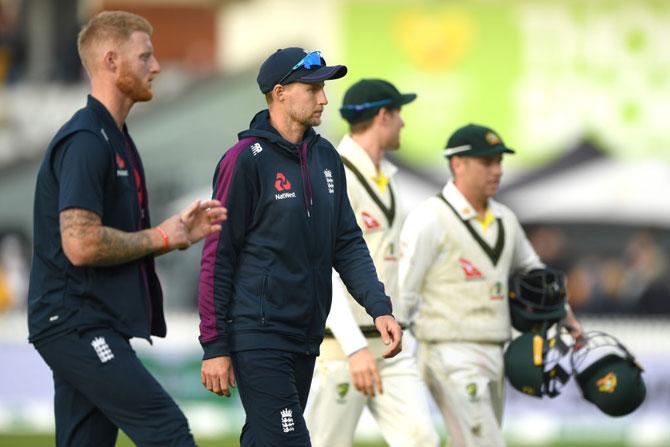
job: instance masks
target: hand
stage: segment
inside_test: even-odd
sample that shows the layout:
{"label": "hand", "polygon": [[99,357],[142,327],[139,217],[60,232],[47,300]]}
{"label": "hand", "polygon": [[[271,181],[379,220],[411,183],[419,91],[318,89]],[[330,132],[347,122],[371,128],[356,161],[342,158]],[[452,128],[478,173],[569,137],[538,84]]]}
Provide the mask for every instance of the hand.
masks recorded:
{"label": "hand", "polygon": [[230,356],[222,356],[203,360],[201,370],[201,382],[206,389],[220,396],[224,395],[230,397],[230,387],[235,387],[235,378]]}
{"label": "hand", "polygon": [[356,389],[368,397],[375,397],[375,385],[380,395],[383,394],[383,390],[381,378],[377,367],[377,363],[367,347],[359,350],[349,356],[349,367],[353,383]]}
{"label": "hand", "polygon": [[166,234],[169,242],[167,250],[163,249],[160,251],[165,252],[175,249],[183,250],[189,248],[191,244],[197,242],[208,235],[221,230],[221,226],[217,222],[227,219],[227,212],[225,208],[220,207],[220,202],[216,200],[210,200],[204,202],[196,201],[179,214],[174,215],[162,222],[159,226]]}
{"label": "hand", "polygon": [[580,322],[576,318],[574,314],[570,308],[565,316],[562,321],[563,326],[567,329],[575,341],[576,347],[580,347],[584,342],[583,335],[583,328]]}
{"label": "hand", "polygon": [[385,345],[389,346],[386,352],[381,355],[385,358],[392,358],[400,352],[402,348],[401,344],[402,334],[402,330],[392,315],[383,315],[376,318],[374,322],[376,327],[380,334]]}
{"label": "hand", "polygon": [[223,208],[218,200],[210,200],[203,202],[197,201],[180,213],[180,219],[184,226],[190,243],[195,243],[215,232],[221,231],[221,222],[227,219],[227,209]]}

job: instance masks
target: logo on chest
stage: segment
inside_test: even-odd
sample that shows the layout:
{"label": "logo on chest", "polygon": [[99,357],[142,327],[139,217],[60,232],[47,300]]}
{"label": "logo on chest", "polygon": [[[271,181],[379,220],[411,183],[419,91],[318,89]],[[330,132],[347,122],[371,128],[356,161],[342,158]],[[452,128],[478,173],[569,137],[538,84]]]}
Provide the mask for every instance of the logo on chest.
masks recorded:
{"label": "logo on chest", "polygon": [[281,410],[281,422],[282,430],[285,434],[291,432],[295,430],[295,424],[294,420],[292,416],[292,410],[287,408]]}
{"label": "logo on chest", "polygon": [[275,195],[275,200],[282,200],[290,198],[295,198],[297,193],[291,192],[292,186],[291,182],[289,181],[283,173],[279,172],[276,175],[274,186],[279,193]]}
{"label": "logo on chest", "polygon": [[117,166],[116,175],[120,177],[127,177],[128,175],[128,170],[126,169],[126,165],[124,160],[117,152],[116,157],[116,164]]}
{"label": "logo on chest", "polygon": [[470,261],[463,258],[460,258],[458,262],[462,269],[465,275],[466,279],[482,279],[482,274]]}
{"label": "logo on chest", "polygon": [[504,299],[504,295],[502,293],[502,284],[500,281],[496,281],[491,287],[490,296],[491,294],[490,299],[494,301],[500,301]]}
{"label": "logo on chest", "polygon": [[371,215],[368,212],[364,211],[362,212],[361,213],[361,218],[365,227],[365,231],[371,231],[375,230],[380,229],[381,226],[378,220],[377,220]]}
{"label": "logo on chest", "polygon": [[252,154],[254,157],[261,153],[263,149],[261,145],[259,143],[255,143],[249,148],[251,148]]}
{"label": "logo on chest", "polygon": [[330,169],[326,169],[322,172],[324,172],[324,174],[329,194],[334,194],[334,190],[335,190],[334,186],[334,182],[332,177],[332,173]]}

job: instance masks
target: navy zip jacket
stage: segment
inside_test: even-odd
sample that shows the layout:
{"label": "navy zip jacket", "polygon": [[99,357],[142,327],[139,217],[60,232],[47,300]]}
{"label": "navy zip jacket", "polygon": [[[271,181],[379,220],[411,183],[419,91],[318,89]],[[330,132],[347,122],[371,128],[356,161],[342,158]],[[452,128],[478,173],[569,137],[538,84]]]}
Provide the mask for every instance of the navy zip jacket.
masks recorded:
{"label": "navy zip jacket", "polygon": [[372,318],[391,314],[391,303],[377,274],[346,194],[345,172],[340,157],[331,144],[310,128],[299,145],[288,142],[271,126],[268,111],[264,109],[253,118],[249,130],[239,133],[239,142],[224,154],[214,174],[214,198],[220,200],[229,211],[228,219],[222,225],[221,233],[210,236],[204,244],[199,285],[200,341],[204,350],[204,359],[228,355],[232,352],[256,349],[277,349],[317,356],[331,302],[332,268],[336,269],[352,295]]}

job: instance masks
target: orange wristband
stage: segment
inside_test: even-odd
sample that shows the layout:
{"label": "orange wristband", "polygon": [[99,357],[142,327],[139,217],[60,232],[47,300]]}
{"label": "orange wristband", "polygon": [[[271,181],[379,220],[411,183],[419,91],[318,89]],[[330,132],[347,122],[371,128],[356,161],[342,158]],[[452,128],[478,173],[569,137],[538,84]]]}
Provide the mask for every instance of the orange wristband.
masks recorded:
{"label": "orange wristband", "polygon": [[155,227],[161,236],[163,240],[163,247],[164,251],[169,251],[169,238],[167,234],[161,227],[157,226],[158,227]]}

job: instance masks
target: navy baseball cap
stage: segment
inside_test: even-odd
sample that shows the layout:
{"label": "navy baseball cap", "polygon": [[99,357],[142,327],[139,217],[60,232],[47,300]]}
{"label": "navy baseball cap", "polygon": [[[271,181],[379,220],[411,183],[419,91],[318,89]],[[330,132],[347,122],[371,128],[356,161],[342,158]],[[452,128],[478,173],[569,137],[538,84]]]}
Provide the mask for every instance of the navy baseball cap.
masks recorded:
{"label": "navy baseball cap", "polygon": [[490,128],[485,126],[474,124],[469,124],[456,130],[449,139],[443,154],[448,158],[454,155],[480,157],[502,153],[514,154],[515,151],[507,147],[497,133]]}
{"label": "navy baseball cap", "polygon": [[291,47],[278,50],[267,58],[261,65],[257,78],[257,82],[262,93],[269,93],[277,84],[286,85],[294,82],[311,83],[318,83],[327,80],[340,78],[346,75],[347,67],[343,65],[326,66],[326,62],[319,51],[307,52],[303,48]]}
{"label": "navy baseball cap", "polygon": [[391,109],[398,108],[415,100],[417,96],[415,93],[411,93],[401,94],[395,86],[387,81],[379,79],[362,79],[350,87],[345,93],[343,100],[343,104],[340,110],[341,116],[351,124],[364,121],[373,117],[379,109],[383,107]]}

